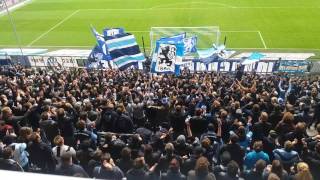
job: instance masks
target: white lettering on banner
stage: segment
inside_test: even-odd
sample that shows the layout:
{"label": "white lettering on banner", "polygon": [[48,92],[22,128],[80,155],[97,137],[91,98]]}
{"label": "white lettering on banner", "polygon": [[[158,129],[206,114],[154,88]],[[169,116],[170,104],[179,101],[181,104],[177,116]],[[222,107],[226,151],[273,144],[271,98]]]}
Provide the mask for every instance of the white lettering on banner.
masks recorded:
{"label": "white lettering on banner", "polygon": [[47,66],[60,67],[58,66],[70,68],[71,67],[78,67],[77,59],[84,59],[80,57],[63,57],[45,56],[30,56],[28,57],[29,63],[32,67],[49,67]]}

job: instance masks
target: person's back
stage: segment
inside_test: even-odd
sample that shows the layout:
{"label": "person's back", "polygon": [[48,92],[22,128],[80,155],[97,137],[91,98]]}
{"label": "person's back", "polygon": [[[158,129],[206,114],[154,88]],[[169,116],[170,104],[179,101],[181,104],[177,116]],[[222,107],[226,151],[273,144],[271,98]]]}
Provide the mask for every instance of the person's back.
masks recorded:
{"label": "person's back", "polygon": [[71,176],[84,177],[88,177],[87,173],[85,171],[81,166],[73,164],[72,161],[72,154],[68,152],[68,153],[62,155],[61,160],[61,164],[56,167],[55,173],[58,175]]}
{"label": "person's back", "polygon": [[192,117],[189,122],[190,124],[191,129],[193,136],[198,137],[199,137],[204,133],[207,131],[208,122],[207,121],[205,118],[198,116],[194,116],[196,117]]}
{"label": "person's back", "polygon": [[126,115],[122,113],[118,115],[120,116],[113,122],[112,130],[113,128],[112,132],[119,133],[132,133],[133,131],[133,123],[129,116]]}
{"label": "person's back", "polygon": [[27,152],[28,150],[30,156],[29,157],[31,163],[37,167],[41,169],[42,172],[51,172],[54,170],[55,166],[55,164],[52,150],[50,148],[48,145],[42,142],[41,143],[41,138],[39,134],[35,133],[33,133],[32,136],[32,142],[28,148],[27,147]]}
{"label": "person's back", "polygon": [[239,165],[241,167],[243,166],[244,152],[242,148],[237,143],[238,140],[236,139],[239,138],[235,135],[232,135],[231,140],[232,141],[228,144],[224,145],[221,149],[219,154],[221,154],[226,151],[230,153],[231,157],[232,160],[236,161]]}
{"label": "person's back", "polygon": [[120,168],[114,165],[113,161],[109,153],[105,153],[101,158],[101,166],[98,166],[94,168],[93,173],[93,177],[97,179],[106,179],[121,180],[124,176],[124,175]]}

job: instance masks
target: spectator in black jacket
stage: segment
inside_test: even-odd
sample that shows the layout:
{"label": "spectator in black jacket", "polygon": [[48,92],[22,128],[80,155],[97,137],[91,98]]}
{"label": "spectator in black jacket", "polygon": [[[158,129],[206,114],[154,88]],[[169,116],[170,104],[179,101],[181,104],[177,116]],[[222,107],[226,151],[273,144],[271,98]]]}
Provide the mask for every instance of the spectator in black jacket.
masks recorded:
{"label": "spectator in black jacket", "polygon": [[132,133],[133,131],[133,123],[129,116],[128,117],[125,113],[125,107],[123,105],[119,105],[121,106],[118,106],[117,111],[118,116],[113,123],[112,128],[112,132],[119,133]]}
{"label": "spectator in black jacket", "polygon": [[115,165],[109,153],[105,153],[101,158],[101,166],[98,166],[94,168],[93,173],[93,177],[99,179],[106,179],[121,180],[124,176],[124,174],[120,168],[116,166]]}
{"label": "spectator in black jacket", "polygon": [[185,180],[186,178],[187,177],[180,172],[180,168],[181,160],[180,160],[177,158],[173,158],[170,162],[169,168],[167,172],[168,173],[163,173],[161,177],[161,180]]}
{"label": "spectator in black jacket", "polygon": [[182,108],[180,105],[177,105],[174,110],[174,111],[169,114],[170,125],[173,131],[173,137],[174,139],[180,135],[182,134],[186,134],[185,131],[185,123],[186,115],[183,113]]}
{"label": "spectator in black jacket", "polygon": [[133,164],[133,162],[131,158],[131,149],[127,147],[126,147],[122,149],[121,154],[121,158],[116,161],[116,165],[124,172],[126,173],[132,166]]}
{"label": "spectator in black jacket", "polygon": [[55,173],[59,175],[71,176],[82,177],[88,177],[87,173],[85,171],[81,166],[74,164],[73,163],[72,156],[74,156],[70,153],[66,153],[61,156],[61,164],[57,166]]}
{"label": "spectator in black jacket", "polygon": [[224,152],[226,151],[230,153],[231,157],[231,159],[235,161],[240,167],[241,170],[243,168],[244,156],[245,155],[244,151],[237,142],[238,142],[238,136],[234,134],[230,136],[230,142],[222,147],[219,153],[220,155]]}
{"label": "spectator in black jacket", "polygon": [[31,139],[32,141],[27,149],[27,150],[29,153],[29,159],[32,165],[32,167],[36,167],[41,169],[41,172],[46,173],[53,173],[55,169],[55,162],[51,148],[46,144],[42,142],[39,133],[35,132],[34,132],[31,137]]}
{"label": "spectator in black jacket", "polygon": [[126,174],[127,179],[130,180],[137,180],[148,179],[148,173],[146,169],[145,162],[143,157],[138,157],[140,158],[136,158],[133,163],[133,168],[130,169]]}
{"label": "spectator in black jacket", "polygon": [[266,112],[262,112],[259,118],[259,122],[255,123],[252,128],[253,135],[252,138],[253,141],[259,140],[263,140],[264,138],[268,136],[269,132],[270,131],[272,127],[271,123],[267,122],[268,120],[268,114]]}
{"label": "spectator in black jacket", "polygon": [[263,172],[266,167],[266,163],[265,161],[260,159],[261,160],[258,160],[255,164],[254,168],[244,174],[244,178],[247,180],[263,180]]}
{"label": "spectator in black jacket", "polygon": [[305,162],[308,163],[311,172],[315,180],[320,179],[320,173],[319,169],[320,165],[320,140],[315,146],[314,152],[313,150],[308,150],[308,148],[306,147],[303,153],[303,155],[302,157]]}
{"label": "spectator in black jacket", "polygon": [[234,161],[232,161],[228,163],[227,167],[227,171],[226,173],[222,172],[217,176],[217,180],[245,180],[239,176],[239,165]]}
{"label": "spectator in black jacket", "polygon": [[74,134],[75,130],[73,121],[74,121],[73,119],[67,116],[64,109],[63,108],[59,108],[57,111],[57,119],[58,125],[60,132],[61,136],[63,136],[65,140],[65,144],[70,146],[74,146],[76,142],[75,143]]}
{"label": "spectator in black jacket", "polygon": [[202,109],[197,109],[195,113],[195,116],[190,119],[189,122],[192,133],[193,136],[196,137],[200,138],[200,137],[203,133],[207,132],[208,121],[202,115]]}

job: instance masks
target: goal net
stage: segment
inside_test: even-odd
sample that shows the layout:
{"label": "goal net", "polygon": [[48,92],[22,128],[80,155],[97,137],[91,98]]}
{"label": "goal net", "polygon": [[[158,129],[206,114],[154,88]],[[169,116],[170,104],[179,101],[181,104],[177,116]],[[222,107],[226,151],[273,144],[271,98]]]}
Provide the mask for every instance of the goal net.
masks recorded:
{"label": "goal net", "polygon": [[218,26],[209,26],[205,27],[151,27],[150,36],[150,41],[151,53],[155,47],[156,41],[163,37],[168,37],[183,33],[186,33],[187,37],[197,36],[197,47],[198,49],[202,49],[211,48],[213,43],[214,44],[218,45],[219,43],[220,34],[220,30]]}

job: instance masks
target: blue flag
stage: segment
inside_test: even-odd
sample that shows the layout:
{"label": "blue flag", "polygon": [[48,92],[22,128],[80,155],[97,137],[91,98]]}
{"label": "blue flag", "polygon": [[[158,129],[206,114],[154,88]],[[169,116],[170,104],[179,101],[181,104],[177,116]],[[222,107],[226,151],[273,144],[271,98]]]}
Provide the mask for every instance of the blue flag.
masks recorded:
{"label": "blue flag", "polygon": [[109,38],[107,37],[112,37],[120,34],[120,35],[125,33],[124,29],[122,28],[113,28],[109,29],[111,28],[107,28],[103,30],[104,36],[107,40]]}
{"label": "blue flag", "polygon": [[182,42],[174,44],[166,43],[161,42],[161,39],[157,44],[154,54],[151,66],[151,72],[154,73],[173,73],[177,75],[181,74],[180,73],[180,64],[182,60],[182,58],[184,54],[184,45]]}
{"label": "blue flag", "polygon": [[144,56],[141,52],[139,46],[136,41],[134,35],[127,33],[123,34],[119,34],[112,37],[106,40],[106,44],[111,57],[114,64],[120,69],[125,69],[133,65],[135,65],[145,61],[145,57]]}
{"label": "blue flag", "polygon": [[104,37],[99,33],[96,31],[94,27],[91,27],[92,32],[95,37],[96,37],[97,43],[101,51],[104,55],[107,55],[108,53],[107,47],[105,41]]}
{"label": "blue flag", "polygon": [[193,53],[197,52],[197,47],[196,49],[197,41],[197,37],[195,36],[187,38],[185,38],[183,39],[184,45],[184,52],[185,54],[189,53]]}

